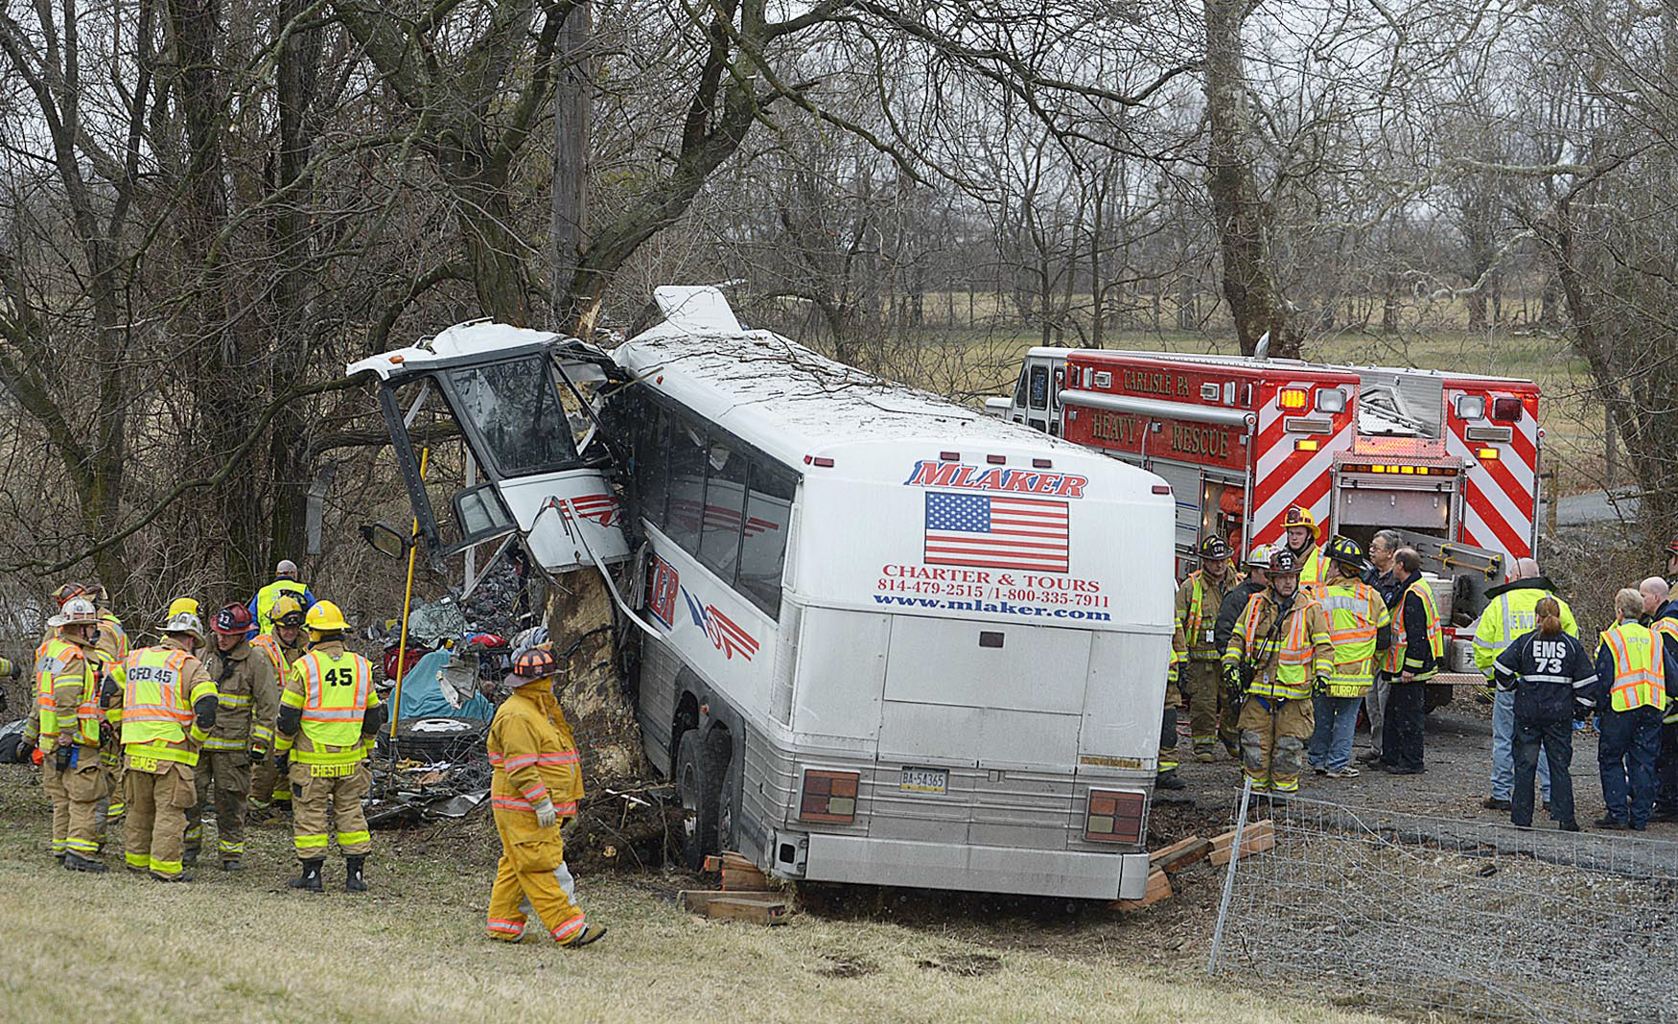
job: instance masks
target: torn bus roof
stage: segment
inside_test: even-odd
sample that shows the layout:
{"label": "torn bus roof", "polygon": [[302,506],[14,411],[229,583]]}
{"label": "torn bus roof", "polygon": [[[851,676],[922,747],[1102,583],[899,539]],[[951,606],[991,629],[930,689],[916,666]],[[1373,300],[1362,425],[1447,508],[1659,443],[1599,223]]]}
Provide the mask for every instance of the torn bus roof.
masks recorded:
{"label": "torn bus roof", "polygon": [[720,294],[706,304],[702,322],[686,317],[664,321],[618,347],[612,354],[619,366],[636,378],[657,376],[662,369],[677,371],[662,387],[720,426],[750,437],[789,464],[798,464],[805,455],[856,442],[925,438],[947,443],[959,437],[962,442],[1064,447],[1069,453],[1088,454],[1086,449],[1035,433],[924,391],[892,382],[827,358],[787,338],[765,330],[727,331],[716,307],[728,308]]}
{"label": "torn bus roof", "polygon": [[551,332],[517,327],[485,320],[477,320],[454,325],[417,344],[377,355],[348,364],[345,372],[349,377],[368,370],[377,374],[381,380],[446,361],[471,356],[493,357],[500,354],[566,340],[564,336]]}

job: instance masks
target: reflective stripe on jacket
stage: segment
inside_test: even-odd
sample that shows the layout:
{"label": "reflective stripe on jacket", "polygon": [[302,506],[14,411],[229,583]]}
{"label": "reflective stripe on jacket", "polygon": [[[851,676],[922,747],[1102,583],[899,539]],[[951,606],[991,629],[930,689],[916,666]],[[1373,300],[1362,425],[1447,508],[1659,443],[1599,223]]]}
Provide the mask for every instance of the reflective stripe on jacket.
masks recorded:
{"label": "reflective stripe on jacket", "polygon": [[[1386,674],[1396,677],[1405,672],[1411,673],[1415,681],[1423,681],[1434,676],[1443,657],[1443,634],[1431,588],[1419,573],[1406,583],[1392,616],[1392,644],[1388,650],[1383,669]],[[1410,609],[1412,597],[1419,601],[1423,623],[1418,626]]]}
{"label": "reflective stripe on jacket", "polygon": [[1546,578],[1539,577],[1507,584],[1490,592],[1490,599],[1479,619],[1473,642],[1473,651],[1476,667],[1489,679],[1494,675],[1494,664],[1499,654],[1517,638],[1536,629],[1536,604],[1545,597],[1555,598],[1558,602],[1563,631],[1577,639],[1579,628],[1568,604],[1553,593],[1553,587]]}
{"label": "reflective stripe on jacket", "polygon": [[1221,580],[1213,580],[1198,568],[1186,578],[1178,588],[1175,599],[1174,630],[1172,646],[1172,661],[1177,664],[1186,660],[1203,661],[1217,661],[1221,653],[1215,642],[1214,625],[1217,612],[1224,598],[1238,581],[1233,569],[1227,569]]}
{"label": "reflective stripe on jacket", "polygon": [[241,640],[231,651],[223,652],[214,648],[206,657],[206,669],[217,680],[218,712],[215,724],[203,748],[215,751],[248,751],[254,747],[265,751],[272,745],[273,723],[278,703],[278,680],[271,658],[253,643]]}
{"label": "reflective stripe on jacket", "polygon": [[305,609],[313,603],[312,598],[304,584],[290,579],[280,578],[261,588],[252,600],[251,605],[256,630],[259,634],[271,632],[273,624],[270,617],[274,604],[282,594],[289,593],[295,596]]}
{"label": "reflective stripe on jacket", "polygon": [[1382,629],[1391,626],[1391,617],[1384,600],[1375,589],[1364,583],[1340,578],[1326,585],[1320,601],[1329,620],[1331,642],[1334,648],[1334,666],[1329,678],[1329,695],[1341,697],[1358,696],[1373,686],[1378,637]]}
{"label": "reflective stripe on jacket", "polygon": [[36,682],[38,743],[43,753],[51,753],[61,740],[78,745],[95,747],[99,746],[99,718],[97,672],[88,650],[60,635],[55,635],[44,645],[38,658]]}

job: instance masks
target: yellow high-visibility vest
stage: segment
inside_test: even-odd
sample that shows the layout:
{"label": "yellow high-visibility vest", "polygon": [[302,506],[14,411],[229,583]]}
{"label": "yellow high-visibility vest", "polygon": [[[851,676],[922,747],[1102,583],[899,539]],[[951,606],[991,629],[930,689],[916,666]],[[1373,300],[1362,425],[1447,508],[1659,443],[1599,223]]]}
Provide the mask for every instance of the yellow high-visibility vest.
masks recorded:
{"label": "yellow high-visibility vest", "polygon": [[[1404,671],[1409,628],[1425,628],[1428,644],[1436,665],[1443,657],[1443,634],[1431,588],[1424,578],[1418,574],[1406,586],[1393,610],[1391,621],[1392,643],[1388,650],[1383,669],[1390,675],[1398,675]],[[1421,598],[1424,608],[1425,624],[1405,623],[1406,595],[1413,591]]]}
{"label": "yellow high-visibility vest", "polygon": [[166,760],[194,766],[198,760],[198,751],[189,745],[189,740],[202,742],[204,736],[194,723],[193,696],[184,692],[186,666],[190,656],[187,652],[165,647],[152,647],[131,653],[127,661],[122,720],[122,740],[125,751],[131,758]]}
{"label": "yellow high-visibility vest", "polygon": [[300,604],[307,589],[304,584],[290,579],[281,578],[261,588],[256,595],[256,619],[259,633],[269,633],[272,629],[273,624],[270,616],[274,605],[281,595],[287,593],[295,594]]}
{"label": "yellow high-visibility vest", "polygon": [[1373,588],[1361,582],[1340,579],[1328,585],[1320,601],[1329,617],[1331,642],[1334,648],[1334,666],[1329,679],[1329,695],[1334,696],[1358,696],[1373,685],[1377,636],[1381,626],[1390,624],[1391,618],[1383,600]]}
{"label": "yellow high-visibility vest", "polygon": [[99,716],[96,675],[86,653],[77,645],[55,635],[44,644],[38,654],[36,668],[39,745],[43,753],[50,753],[55,749],[63,725],[59,720],[54,690],[54,679],[75,670],[79,666],[82,677],[82,694],[77,710],[76,743],[95,747],[99,745]]}
{"label": "yellow high-visibility vest", "polygon": [[[372,686],[371,665],[367,660],[347,651],[334,657],[317,650],[302,656],[292,666],[292,674],[301,676],[304,684],[300,732],[309,739],[312,750],[293,749],[293,758],[303,764],[345,764],[358,762],[366,757],[366,749],[360,740],[363,720],[369,705]],[[288,689],[281,702],[296,707],[296,695]],[[325,752],[327,746],[347,748],[334,753]]]}
{"label": "yellow high-visibility vest", "polygon": [[1610,697],[1612,710],[1621,712],[1647,707],[1665,708],[1666,702],[1661,634],[1633,622],[1623,622],[1601,633],[1602,641],[1610,646],[1615,664],[1615,676],[1611,685]]}

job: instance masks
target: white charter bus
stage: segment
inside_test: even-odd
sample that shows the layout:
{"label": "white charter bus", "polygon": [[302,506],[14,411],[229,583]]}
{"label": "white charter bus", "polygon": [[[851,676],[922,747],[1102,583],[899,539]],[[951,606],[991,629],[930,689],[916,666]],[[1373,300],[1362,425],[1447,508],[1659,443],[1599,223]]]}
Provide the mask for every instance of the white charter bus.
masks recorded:
{"label": "white charter bus", "polygon": [[[721,295],[712,288],[658,288],[664,322],[617,347],[599,423],[616,444],[619,514],[599,514],[609,474],[574,451],[567,464],[562,433],[533,425],[580,372],[578,343],[492,324],[453,328],[430,343],[351,366],[376,370],[390,387],[423,374],[442,392],[489,481],[454,500],[466,543],[515,531],[550,572],[578,565],[590,554],[613,566],[643,633],[634,689],[643,747],[653,766],[673,779],[686,813],[682,852],[691,864],[721,849],[739,850],[777,878],[1105,899],[1141,897],[1149,873],[1145,831],[1157,760],[1171,624],[1174,499],[1156,475],[836,363],[771,332],[743,329]],[[388,385],[381,397],[406,472],[417,481],[402,408]],[[542,515],[558,501],[571,516]]]}

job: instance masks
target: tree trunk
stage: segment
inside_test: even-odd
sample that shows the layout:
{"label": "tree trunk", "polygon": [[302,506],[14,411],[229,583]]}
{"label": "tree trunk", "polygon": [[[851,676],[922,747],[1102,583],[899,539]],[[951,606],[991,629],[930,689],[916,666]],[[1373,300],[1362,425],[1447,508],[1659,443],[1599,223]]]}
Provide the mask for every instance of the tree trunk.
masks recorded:
{"label": "tree trunk", "polygon": [[1252,355],[1262,334],[1270,333],[1270,353],[1275,356],[1298,357],[1301,339],[1278,294],[1269,242],[1273,228],[1271,212],[1259,196],[1252,168],[1256,158],[1246,97],[1242,45],[1242,25],[1252,6],[1249,0],[1205,0],[1206,35],[1205,88],[1208,104],[1209,139],[1207,181],[1221,253],[1224,296],[1229,305],[1242,353]]}
{"label": "tree trunk", "polygon": [[592,73],[593,66],[587,52],[591,30],[591,5],[585,2],[570,11],[562,28],[556,56],[559,67],[554,103],[553,191],[550,222],[552,271],[550,298],[555,315],[562,315],[568,308],[569,291],[585,240]]}

